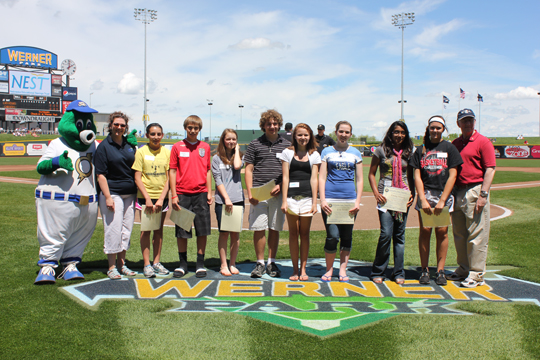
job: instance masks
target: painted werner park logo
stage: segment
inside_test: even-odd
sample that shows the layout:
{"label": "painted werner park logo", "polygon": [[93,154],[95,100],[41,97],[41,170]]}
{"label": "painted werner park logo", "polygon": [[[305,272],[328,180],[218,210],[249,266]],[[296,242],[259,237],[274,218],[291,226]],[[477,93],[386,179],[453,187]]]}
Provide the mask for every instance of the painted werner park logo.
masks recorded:
{"label": "painted werner park logo", "polygon": [[[140,300],[171,299],[179,304],[168,312],[231,312],[321,336],[331,335],[384,319],[403,314],[452,315],[473,315],[456,307],[460,302],[475,300],[532,302],[540,307],[540,284],[515,279],[495,274],[503,268],[488,269],[485,285],[472,289],[459,287],[459,283],[449,282],[444,288],[434,284],[420,285],[417,280],[407,280],[403,286],[387,280],[379,286],[367,279],[372,264],[355,261],[349,261],[350,283],[333,282],[323,283],[314,276],[324,273],[324,259],[311,259],[308,264],[308,272],[316,281],[289,281],[290,261],[280,261],[283,271],[283,279],[274,279],[266,275],[259,279],[249,278],[252,264],[237,265],[242,274],[227,278],[214,271],[209,271],[207,278],[197,279],[192,272],[180,279],[165,277],[150,279],[139,277],[113,281],[106,279],[82,283],[61,288],[65,292],[91,307],[98,307],[100,302],[109,299],[127,299]],[[413,271],[408,278],[417,275]]]}

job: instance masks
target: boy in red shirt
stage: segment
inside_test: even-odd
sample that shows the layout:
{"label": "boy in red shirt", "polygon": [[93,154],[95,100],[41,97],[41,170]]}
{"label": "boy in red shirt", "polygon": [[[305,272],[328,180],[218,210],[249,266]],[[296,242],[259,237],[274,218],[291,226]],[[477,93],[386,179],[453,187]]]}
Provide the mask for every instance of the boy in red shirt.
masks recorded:
{"label": "boy in red shirt", "polygon": [[[197,115],[190,115],[184,122],[184,128],[187,133],[187,138],[177,143],[172,147],[170,161],[170,168],[169,172],[171,193],[172,198],[171,203],[174,210],[180,210],[180,206],[195,213],[194,223],[197,239],[197,250],[196,277],[205,277],[204,258],[207,236],[211,234],[210,215],[210,206],[213,200],[211,193],[211,170],[210,147],[207,143],[197,140],[197,136],[202,128],[202,121]],[[174,270],[173,277],[182,277],[188,272],[187,259],[187,239],[192,237],[192,231],[186,231],[178,226],[175,227],[180,261],[179,267]]]}

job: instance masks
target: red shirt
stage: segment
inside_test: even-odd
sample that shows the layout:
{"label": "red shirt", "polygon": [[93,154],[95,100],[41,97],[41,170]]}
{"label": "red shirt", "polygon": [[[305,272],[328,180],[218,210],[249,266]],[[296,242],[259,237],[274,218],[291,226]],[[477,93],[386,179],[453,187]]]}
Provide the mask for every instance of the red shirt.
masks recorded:
{"label": "red shirt", "polygon": [[170,163],[170,169],[177,169],[176,182],[176,190],[177,194],[194,194],[208,192],[206,184],[207,174],[211,168],[210,147],[207,143],[199,141],[195,144],[190,144],[186,139],[173,145],[171,152]]}
{"label": "red shirt", "polygon": [[464,162],[458,172],[456,183],[456,185],[464,185],[484,182],[483,181],[484,175],[487,168],[496,166],[496,160],[494,147],[489,139],[475,131],[468,141],[461,136],[452,142],[459,151]]}

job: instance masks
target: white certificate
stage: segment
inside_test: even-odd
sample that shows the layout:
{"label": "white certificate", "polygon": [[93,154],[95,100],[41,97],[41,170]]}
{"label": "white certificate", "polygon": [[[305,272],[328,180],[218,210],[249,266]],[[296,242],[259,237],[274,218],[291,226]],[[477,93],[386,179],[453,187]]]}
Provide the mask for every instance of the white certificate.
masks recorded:
{"label": "white certificate", "polygon": [[187,231],[190,231],[192,226],[195,215],[196,214],[187,209],[180,207],[181,210],[178,211],[173,208],[170,217],[171,221],[172,221],[177,225],[183,229]]}
{"label": "white certificate", "polygon": [[141,216],[141,231],[150,231],[159,230],[161,226],[161,212],[148,214],[145,212],[146,206],[147,205],[142,205]]}
{"label": "white certificate", "polygon": [[407,212],[407,204],[410,198],[411,194],[409,190],[402,189],[393,187],[385,187],[384,190],[383,195],[387,200],[385,204],[381,206],[381,208],[400,212],[405,213]]}
{"label": "white certificate", "polygon": [[422,221],[423,226],[428,228],[439,227],[444,227],[449,226],[451,222],[450,217],[449,208],[445,206],[442,210],[442,212],[437,216],[433,214],[431,215],[426,214],[423,210],[420,210]]}
{"label": "white certificate", "polygon": [[327,224],[354,224],[354,219],[355,221],[354,215],[348,211],[353,208],[355,204],[354,202],[333,202],[328,204],[332,211],[331,214],[327,216]]}
{"label": "white certificate", "polygon": [[226,212],[226,207],[224,204],[222,208],[221,227],[221,231],[237,232],[241,232],[242,228],[243,216],[243,206],[239,206],[233,205],[233,209],[231,213]]}
{"label": "white certificate", "polygon": [[251,188],[251,194],[253,198],[259,201],[264,201],[269,199],[272,198],[271,191],[274,189],[275,185],[275,180],[272,180],[261,186]]}

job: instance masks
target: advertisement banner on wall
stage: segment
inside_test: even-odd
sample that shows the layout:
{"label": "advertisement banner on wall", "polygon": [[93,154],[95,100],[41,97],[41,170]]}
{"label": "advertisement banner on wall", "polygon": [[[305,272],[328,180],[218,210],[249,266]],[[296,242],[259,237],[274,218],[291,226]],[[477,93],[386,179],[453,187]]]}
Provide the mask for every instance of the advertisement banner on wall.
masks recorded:
{"label": "advertisement banner on wall", "polygon": [[75,87],[62,87],[62,100],[68,101],[72,101],[77,100],[77,88]]}
{"label": "advertisement banner on wall", "polygon": [[62,96],[62,87],[60,86],[52,86],[51,89],[51,96],[60,97]]}
{"label": "advertisement banner on wall", "polygon": [[9,93],[9,86],[8,82],[0,82],[0,93]]}
{"label": "advertisement banner on wall", "polygon": [[7,70],[1,70],[0,73],[0,81],[8,81],[9,78],[9,74]]}
{"label": "advertisement banner on wall", "polygon": [[61,86],[62,84],[62,76],[60,75],[52,75],[51,77],[51,81],[52,85],[57,85]]}
{"label": "advertisement banner on wall", "polygon": [[55,117],[51,116],[45,116],[23,115],[6,115],[6,121],[10,121],[22,123],[32,122],[49,123],[54,123],[55,121]]}
{"label": "advertisement banner on wall", "polygon": [[25,155],[25,147],[24,143],[4,143],[3,146],[3,154],[6,156],[21,156]]}
{"label": "advertisement banner on wall", "polygon": [[51,74],[32,72],[14,71],[10,71],[9,80],[9,92],[12,94],[31,95],[40,96],[51,96]]}
{"label": "advertisement banner on wall", "polygon": [[40,156],[44,154],[46,149],[47,149],[47,143],[29,143],[27,146],[27,152],[29,156]]}
{"label": "advertisement banner on wall", "polygon": [[528,158],[530,154],[530,150],[528,146],[506,146],[504,149],[504,153],[506,158]]}
{"label": "advertisement banner on wall", "polygon": [[49,69],[57,69],[58,67],[57,55],[46,50],[34,47],[22,46],[16,46],[12,47],[8,47],[0,49],[0,63],[13,66]]}
{"label": "advertisement banner on wall", "polygon": [[533,146],[531,149],[531,154],[532,158],[540,158],[540,146]]}
{"label": "advertisement banner on wall", "polygon": [[70,103],[71,105],[71,101],[62,101],[62,114],[64,114],[66,110],[66,109],[69,105]]}

